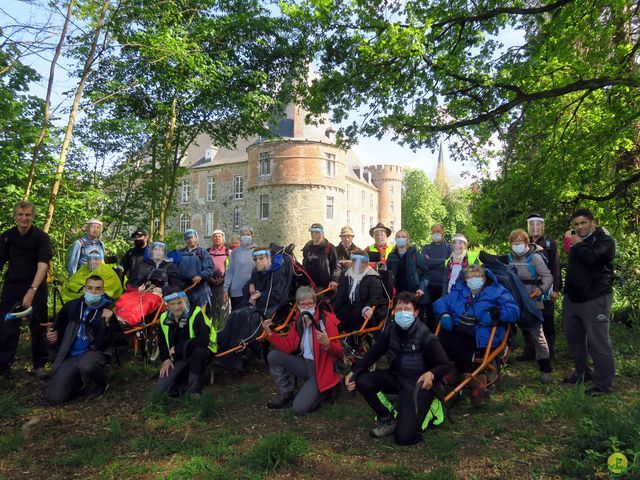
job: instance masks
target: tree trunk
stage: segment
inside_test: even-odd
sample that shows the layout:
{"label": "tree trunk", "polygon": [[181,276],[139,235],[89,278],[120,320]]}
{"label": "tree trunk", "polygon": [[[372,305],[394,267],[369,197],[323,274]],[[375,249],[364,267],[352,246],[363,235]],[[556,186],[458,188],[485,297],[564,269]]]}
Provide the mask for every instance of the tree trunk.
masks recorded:
{"label": "tree trunk", "polygon": [[92,70],[92,65],[95,57],[96,51],[102,28],[104,26],[106,14],[109,8],[110,0],[105,0],[94,33],[90,49],[77,87],[69,116],[68,123],[63,141],[52,188],[43,230],[45,232],[49,231],[52,223],[57,199],[64,171],[67,154],[71,139],[85,84]]}
{"label": "tree trunk", "polygon": [[176,120],[177,99],[174,97],[172,102],[171,117],[167,131],[165,145],[162,152],[163,172],[161,197],[159,213],[159,217],[158,236],[160,240],[164,240],[166,218],[168,205],[169,189],[171,181],[170,156],[171,148],[173,142]]}
{"label": "tree trunk", "polygon": [[52,89],[57,62],[63,47],[67,31],[75,4],[75,0],[70,0],[68,6],[67,11],[60,36],[51,63],[46,96],[44,104],[41,130],[34,146],[31,163],[24,195],[23,199],[27,201],[31,193],[34,181],[35,171],[39,155],[48,127],[51,113],[50,109]]}

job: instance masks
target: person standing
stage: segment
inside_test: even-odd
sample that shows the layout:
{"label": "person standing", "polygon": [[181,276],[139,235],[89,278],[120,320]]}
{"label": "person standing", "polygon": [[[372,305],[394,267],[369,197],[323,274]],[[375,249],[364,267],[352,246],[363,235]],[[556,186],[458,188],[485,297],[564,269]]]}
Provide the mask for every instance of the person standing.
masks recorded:
{"label": "person standing", "polygon": [[197,232],[192,229],[187,229],[183,235],[185,246],[180,252],[181,258],[178,266],[178,270],[185,285],[193,285],[190,289],[188,293],[189,300],[204,311],[206,305],[210,302],[211,292],[207,279],[213,274],[213,267],[212,260],[208,252],[203,247],[199,245],[199,238]]}
{"label": "person standing", "polygon": [[102,221],[95,219],[89,219],[86,224],[86,234],[82,237],[74,242],[71,247],[68,256],[67,265],[67,269],[69,276],[73,275],[79,267],[87,263],[88,253],[96,250],[105,257],[105,247],[103,242],[100,238],[102,227]]}
{"label": "person standing", "polygon": [[318,223],[313,223],[309,229],[311,240],[306,243],[302,250],[303,256],[302,266],[318,289],[333,288],[337,287],[341,271],[335,247],[324,237],[324,229],[322,225]]}
{"label": "person standing", "polygon": [[231,251],[225,244],[225,233],[221,230],[215,230],[212,235],[212,246],[208,250],[213,266],[213,274],[209,277],[207,281],[211,290],[210,305],[211,317],[221,324],[223,320],[225,308],[224,293],[224,279]]}
{"label": "person standing", "polygon": [[426,316],[427,324],[431,331],[435,331],[437,320],[433,312],[433,303],[442,296],[445,279],[445,262],[452,254],[451,246],[445,241],[445,233],[443,224],[434,224],[431,228],[431,234],[432,242],[423,246],[421,252],[429,269],[429,283],[428,290],[430,301],[427,306]]}
{"label": "person standing", "polygon": [[148,249],[149,234],[146,230],[141,228],[132,233],[131,238],[134,244],[133,248],[129,249],[123,256],[120,263],[123,269],[124,275],[130,279],[138,277],[137,268],[144,262],[145,254]]}
{"label": "person standing", "polygon": [[340,237],[341,241],[336,247],[336,251],[342,274],[350,267],[350,256],[354,251],[360,249],[353,243],[354,235],[354,231],[349,225],[341,228]]}
{"label": "person standing", "polygon": [[254,268],[253,253],[256,246],[253,240],[253,229],[250,227],[243,227],[240,232],[240,245],[231,252],[224,280],[223,292],[223,299],[225,303],[230,301],[232,309],[237,308],[244,298],[243,288],[250,279]]}
{"label": "person standing", "polygon": [[[571,216],[573,228],[569,234],[570,248],[564,290],[563,309],[564,331],[575,365],[574,372],[563,381],[573,384],[593,379],[595,385],[585,391],[590,397],[612,393],[615,371],[615,363],[612,345],[609,335],[610,313],[613,288],[613,262],[615,254],[615,240],[596,225],[593,213],[585,208],[579,208]],[[589,371],[587,363],[589,354],[593,362],[593,374]]]}
{"label": "person standing", "polygon": [[0,375],[7,377],[10,375],[10,365],[14,362],[20,334],[20,319],[5,320],[5,316],[18,304],[25,308],[34,308],[30,317],[30,327],[33,367],[37,379],[46,379],[48,375],[44,367],[48,359],[48,351],[45,339],[45,329],[39,324],[47,322],[47,289],[46,278],[47,270],[53,254],[49,236],[41,230],[33,226],[35,207],[31,202],[21,201],[14,206],[13,217],[17,225],[0,235],[0,270],[8,263],[0,299]]}
{"label": "person standing", "polygon": [[372,227],[369,231],[370,236],[374,238],[374,244],[366,247],[365,251],[372,260],[373,263],[381,263],[386,264],[387,257],[393,249],[393,244],[389,244],[388,239],[392,232],[390,228],[386,227],[381,221],[376,226]]}

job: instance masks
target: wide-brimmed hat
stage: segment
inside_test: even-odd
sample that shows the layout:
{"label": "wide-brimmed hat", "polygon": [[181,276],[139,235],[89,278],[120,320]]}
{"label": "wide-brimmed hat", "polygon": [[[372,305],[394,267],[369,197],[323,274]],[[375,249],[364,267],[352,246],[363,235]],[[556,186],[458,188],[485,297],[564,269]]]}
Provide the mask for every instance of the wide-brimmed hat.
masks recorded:
{"label": "wide-brimmed hat", "polygon": [[388,227],[387,227],[381,222],[379,222],[376,226],[372,227],[369,231],[370,236],[373,237],[376,230],[383,230],[386,232],[387,236],[391,236],[392,230]]}
{"label": "wide-brimmed hat", "polygon": [[339,236],[343,236],[347,235],[351,236],[355,236],[352,228],[348,226],[344,226],[346,227],[342,227],[341,231]]}

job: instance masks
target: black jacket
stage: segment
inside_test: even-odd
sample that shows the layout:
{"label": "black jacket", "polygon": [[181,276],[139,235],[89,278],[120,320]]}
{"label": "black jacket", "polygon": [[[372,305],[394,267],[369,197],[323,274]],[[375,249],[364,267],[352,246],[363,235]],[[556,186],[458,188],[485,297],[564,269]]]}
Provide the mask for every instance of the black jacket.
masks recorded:
{"label": "black jacket", "polygon": [[149,281],[156,286],[161,288],[170,285],[181,289],[185,287],[182,281],[177,267],[173,262],[162,261],[157,267],[153,260],[147,259],[140,264],[137,270],[137,274],[136,278],[129,278],[130,283],[137,288]]}
{"label": "black jacket", "polygon": [[[359,306],[362,310],[365,306],[372,307],[377,306],[374,315],[370,325],[376,325],[380,320],[386,316],[388,308],[388,299],[383,288],[381,278],[377,273],[374,275],[365,275],[358,286],[356,292],[356,300],[351,304]],[[338,311],[343,304],[351,303],[349,296],[351,289],[351,278],[344,274],[339,277],[338,287],[335,295],[331,298],[330,303],[334,311]]]}
{"label": "black jacket", "polygon": [[309,240],[302,250],[303,254],[303,261],[302,266],[311,278],[317,288],[326,288],[331,281],[338,281],[341,271],[335,247],[325,239],[319,245],[315,245]]}
{"label": "black jacket", "polygon": [[615,243],[612,237],[608,235],[600,228],[596,228],[592,235],[570,248],[565,283],[565,293],[571,301],[578,303],[586,302],[603,296],[612,292],[613,278],[613,261],[615,254]]}
{"label": "black jacket", "polygon": [[[58,332],[58,339],[60,346],[54,362],[54,370],[55,372],[58,368],[67,357],[70,350],[75,340],[80,324],[80,316],[82,308],[86,308],[83,297],[69,301],[65,304],[54,321],[53,329]],[[87,333],[90,344],[89,349],[109,354],[113,341],[113,332],[119,330],[118,321],[112,316],[108,326],[102,317],[103,311],[111,306],[111,301],[102,307],[89,314],[87,328]]]}
{"label": "black jacket", "polygon": [[190,339],[189,332],[189,324],[188,320],[193,312],[189,312],[185,325],[181,328],[171,317],[168,321],[166,315],[161,321],[168,325],[169,329],[168,335],[169,347],[167,347],[164,334],[160,325],[158,327],[160,360],[164,361],[170,358],[169,351],[170,347],[175,347],[175,356],[176,360],[184,360],[188,359],[195,348],[208,348],[210,340],[210,328],[205,321],[202,312],[198,313],[193,320],[193,325],[194,337]]}

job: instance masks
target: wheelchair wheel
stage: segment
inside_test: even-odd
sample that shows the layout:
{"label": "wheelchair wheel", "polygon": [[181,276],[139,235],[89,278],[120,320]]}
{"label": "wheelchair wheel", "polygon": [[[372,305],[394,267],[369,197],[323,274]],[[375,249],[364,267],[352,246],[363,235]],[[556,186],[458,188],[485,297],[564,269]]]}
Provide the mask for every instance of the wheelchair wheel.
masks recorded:
{"label": "wheelchair wheel", "polygon": [[155,363],[159,360],[160,356],[159,347],[159,339],[157,334],[158,333],[154,332],[146,335],[145,348],[145,357],[149,363]]}

